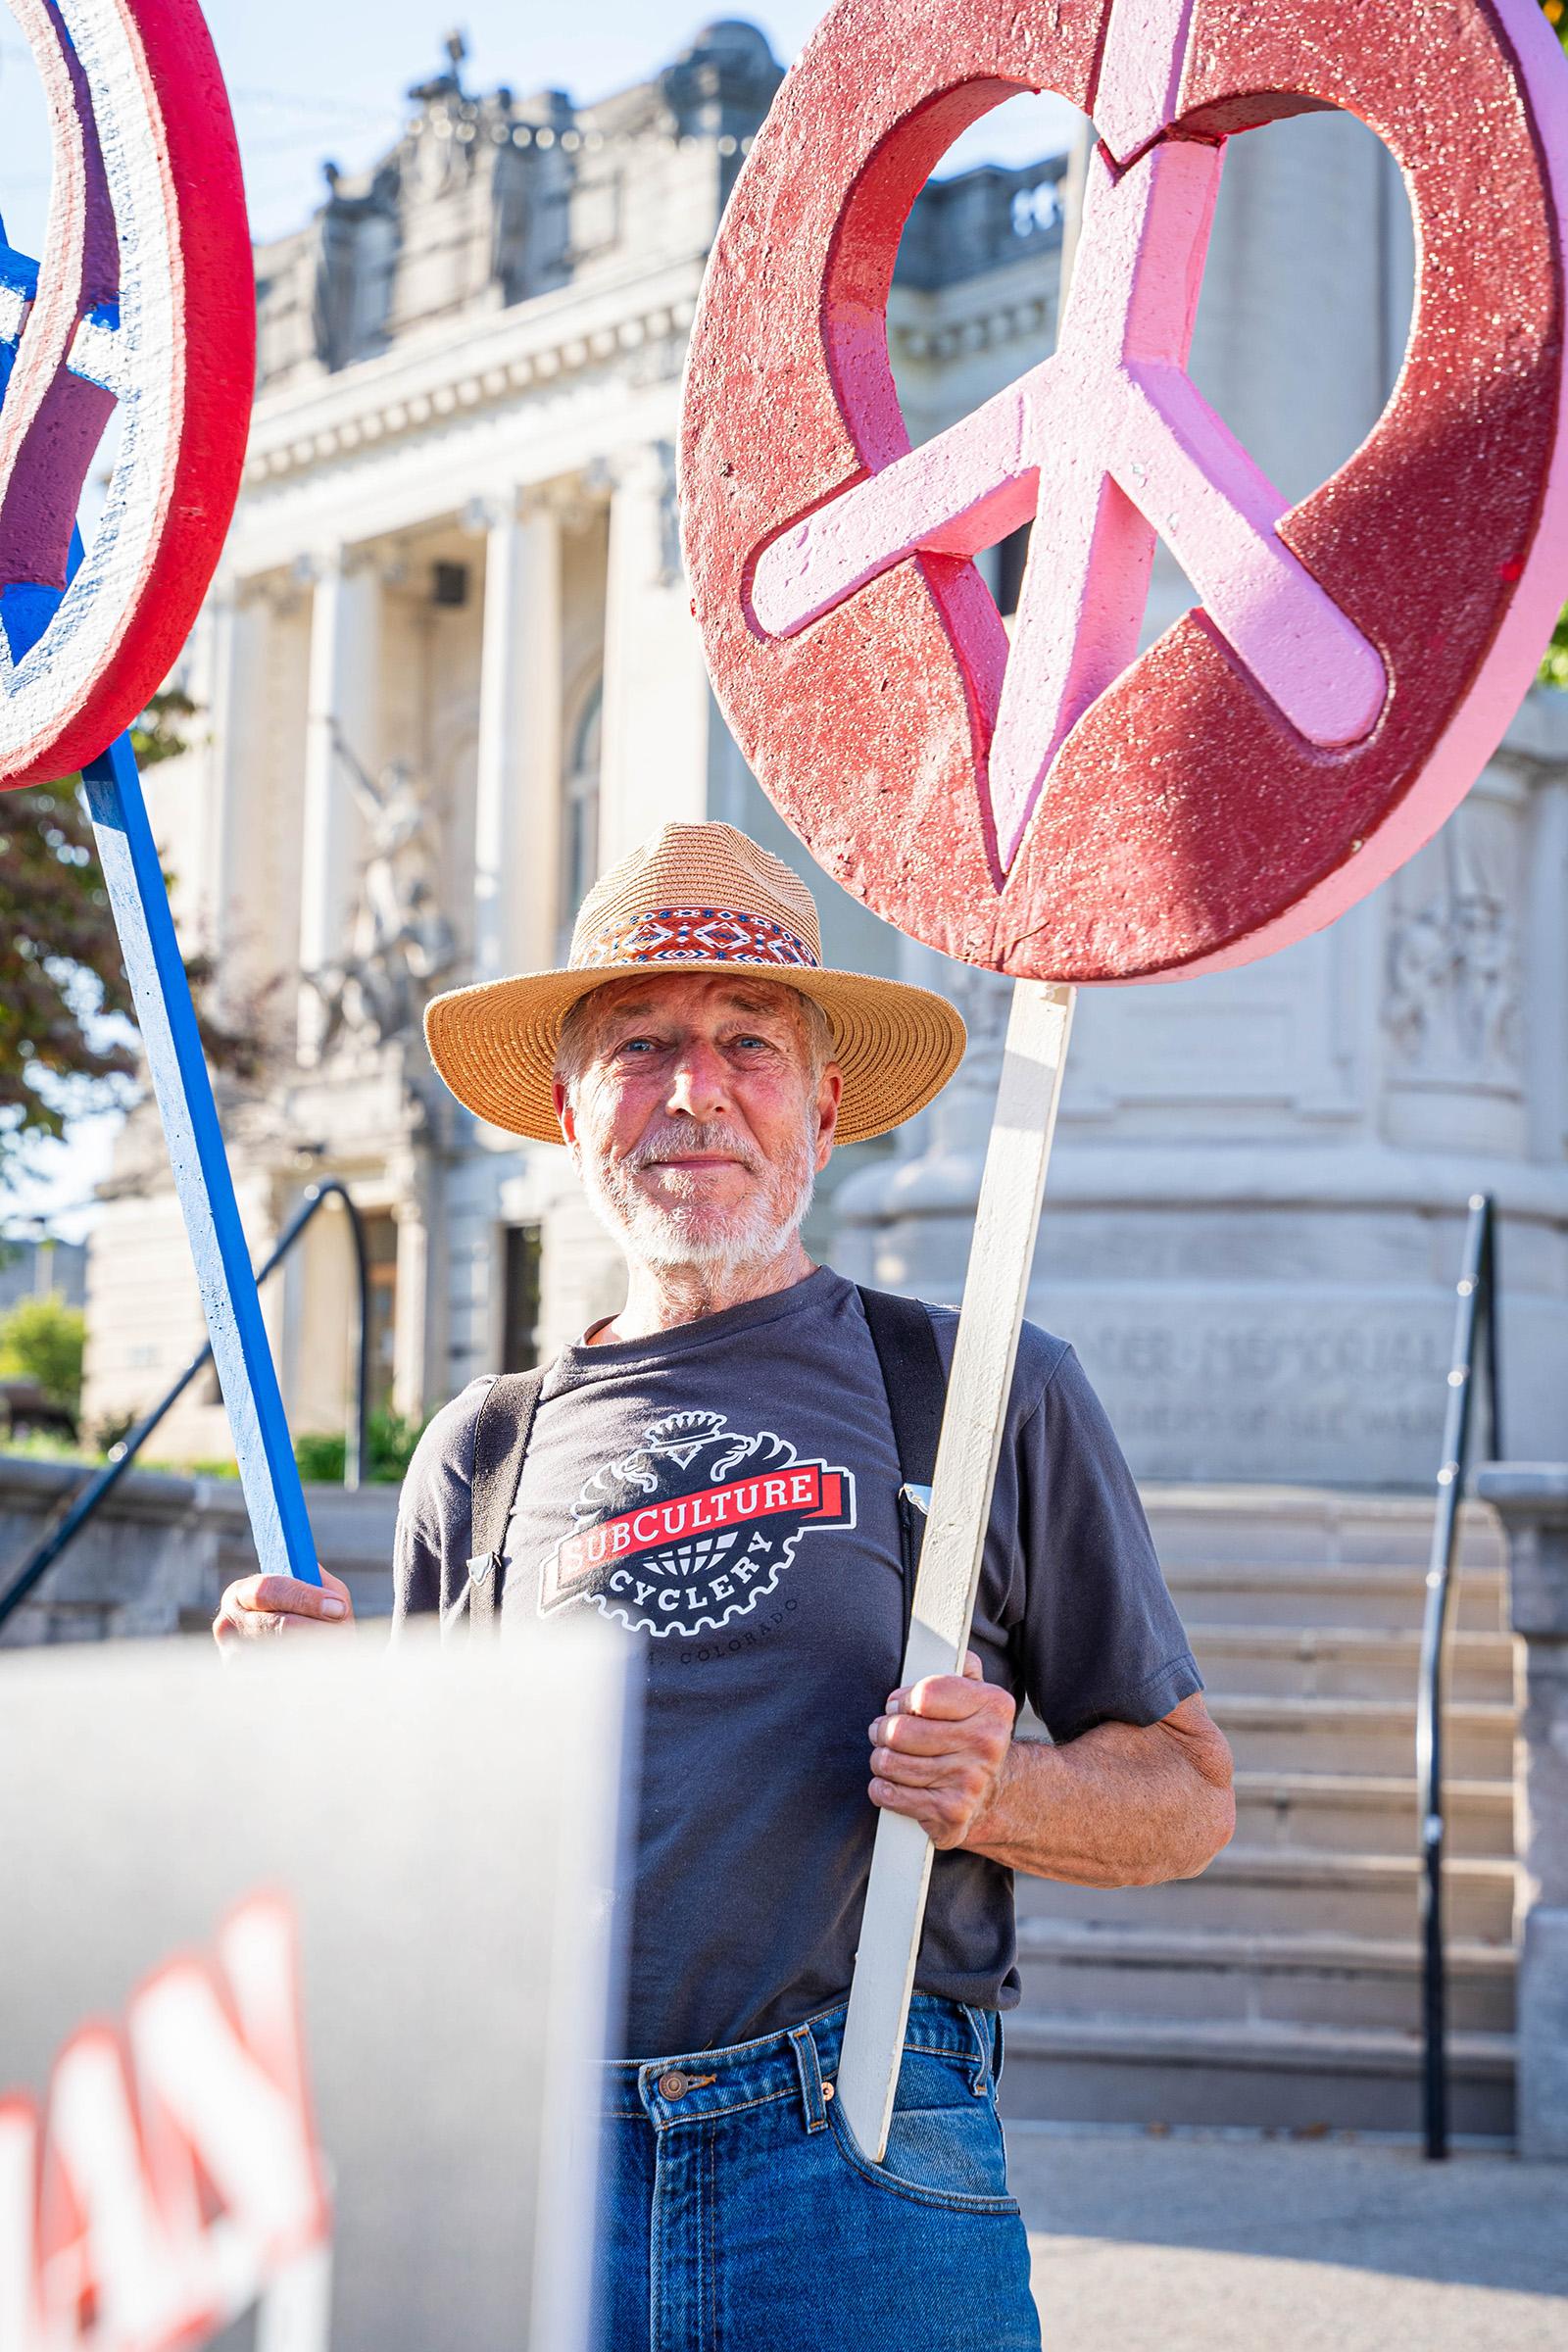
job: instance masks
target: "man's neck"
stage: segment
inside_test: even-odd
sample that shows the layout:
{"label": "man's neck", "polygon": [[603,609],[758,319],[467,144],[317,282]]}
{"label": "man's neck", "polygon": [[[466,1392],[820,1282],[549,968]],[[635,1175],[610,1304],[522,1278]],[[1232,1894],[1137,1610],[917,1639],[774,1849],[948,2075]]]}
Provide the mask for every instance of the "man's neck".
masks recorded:
{"label": "man's neck", "polygon": [[627,1301],[620,1313],[589,1334],[591,1344],[641,1339],[792,1288],[816,1270],[797,1237],[776,1257],[764,1263],[728,1267],[708,1265],[655,1266],[630,1260]]}

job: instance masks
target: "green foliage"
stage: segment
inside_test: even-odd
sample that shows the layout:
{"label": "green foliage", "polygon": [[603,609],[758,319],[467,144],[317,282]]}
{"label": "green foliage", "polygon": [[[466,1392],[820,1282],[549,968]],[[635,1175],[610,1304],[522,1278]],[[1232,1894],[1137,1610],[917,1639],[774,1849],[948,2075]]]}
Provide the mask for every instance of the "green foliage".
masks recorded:
{"label": "green foliage", "polygon": [[1558,688],[1568,688],[1568,610],[1560,616],[1543,661],[1539,674],[1540,683]]}
{"label": "green foliage", "polygon": [[102,1468],[107,1458],[103,1451],[86,1443],[73,1440],[53,1432],[31,1431],[24,1434],[7,1434],[0,1448],[6,1458],[72,1462],[87,1469]]}
{"label": "green foliage", "polygon": [[[368,1460],[363,1469],[368,1483],[401,1483],[425,1424],[384,1408],[371,1413],[367,1434]],[[304,1433],[295,1438],[295,1457],[303,1480],[316,1483],[342,1484],[346,1465],[346,1436],[341,1433]]]}
{"label": "green foliage", "polygon": [[[74,780],[0,796],[0,1172],[31,1144],[63,1136],[68,1119],[131,1100],[138,1061],[125,1028],[133,1011],[79,783]],[[141,766],[157,766],[186,749],[182,728],[196,709],[183,692],[160,693],[131,733]],[[261,1054],[253,1030],[226,1031],[203,1015],[201,1032],[211,1059],[241,1076],[252,1075]],[[186,964],[197,998],[212,976],[208,961],[198,956]]]}
{"label": "green foliage", "polygon": [[1558,33],[1559,40],[1568,48],[1568,0],[1542,0],[1543,10],[1548,22]]}
{"label": "green foliage", "polygon": [[80,1310],[69,1305],[59,1292],[22,1299],[0,1317],[0,1377],[30,1377],[47,1402],[74,1417],[79,1408],[86,1320]]}

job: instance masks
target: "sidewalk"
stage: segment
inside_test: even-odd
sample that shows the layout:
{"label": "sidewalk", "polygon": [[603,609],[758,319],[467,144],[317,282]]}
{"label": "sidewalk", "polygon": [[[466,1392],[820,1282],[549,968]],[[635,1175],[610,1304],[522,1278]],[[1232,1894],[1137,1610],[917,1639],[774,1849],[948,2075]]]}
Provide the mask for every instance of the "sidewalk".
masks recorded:
{"label": "sidewalk", "polygon": [[1403,2145],[1101,2133],[1013,2124],[1007,2132],[1012,2180],[1029,2227],[1046,2352],[1568,2352],[1568,2166],[1524,2166],[1503,2155],[1462,2154],[1434,2166]]}

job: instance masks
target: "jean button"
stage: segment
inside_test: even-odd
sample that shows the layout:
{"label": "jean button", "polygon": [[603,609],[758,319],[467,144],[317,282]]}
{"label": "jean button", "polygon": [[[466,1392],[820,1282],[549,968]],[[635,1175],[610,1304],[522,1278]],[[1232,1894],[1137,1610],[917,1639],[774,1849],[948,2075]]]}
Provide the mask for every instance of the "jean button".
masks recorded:
{"label": "jean button", "polygon": [[691,2086],[689,2078],[680,2070],[669,2070],[659,2077],[658,2087],[662,2095],[671,2100],[681,2100]]}

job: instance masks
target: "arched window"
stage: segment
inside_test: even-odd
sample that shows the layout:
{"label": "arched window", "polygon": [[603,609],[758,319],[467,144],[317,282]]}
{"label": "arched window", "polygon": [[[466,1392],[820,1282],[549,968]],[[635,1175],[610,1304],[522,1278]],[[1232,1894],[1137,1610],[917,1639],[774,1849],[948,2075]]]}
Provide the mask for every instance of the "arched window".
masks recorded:
{"label": "arched window", "polygon": [[597,876],[599,856],[599,809],[603,684],[598,678],[586,694],[569,740],[563,786],[561,893],[558,952],[564,962],[578,908]]}

